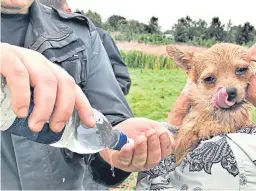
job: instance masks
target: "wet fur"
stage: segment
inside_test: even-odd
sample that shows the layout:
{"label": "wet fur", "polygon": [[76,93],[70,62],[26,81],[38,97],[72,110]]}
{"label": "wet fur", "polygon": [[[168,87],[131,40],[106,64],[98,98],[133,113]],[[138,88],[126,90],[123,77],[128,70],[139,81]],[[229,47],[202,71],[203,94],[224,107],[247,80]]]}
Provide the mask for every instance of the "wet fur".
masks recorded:
{"label": "wet fur", "polygon": [[[253,72],[251,67],[243,76],[235,76],[235,67],[248,66],[251,64],[247,53],[247,48],[233,44],[223,43],[219,43],[201,53],[183,52],[174,46],[167,46],[167,54],[172,58],[177,65],[187,73],[188,77],[192,79],[195,83],[189,94],[189,98],[191,102],[191,108],[190,110],[184,119],[182,124],[179,128],[179,132],[176,138],[176,144],[175,151],[176,163],[179,164],[187,154],[191,150],[196,147],[201,140],[207,139],[221,133],[232,133],[239,129],[248,127],[252,124],[251,105],[245,101],[240,106],[230,109],[216,109],[212,103],[211,99],[218,87],[236,87],[238,91],[237,101],[239,102],[245,100],[246,90]],[[213,73],[217,78],[216,83],[210,85],[204,83],[203,79]]]}

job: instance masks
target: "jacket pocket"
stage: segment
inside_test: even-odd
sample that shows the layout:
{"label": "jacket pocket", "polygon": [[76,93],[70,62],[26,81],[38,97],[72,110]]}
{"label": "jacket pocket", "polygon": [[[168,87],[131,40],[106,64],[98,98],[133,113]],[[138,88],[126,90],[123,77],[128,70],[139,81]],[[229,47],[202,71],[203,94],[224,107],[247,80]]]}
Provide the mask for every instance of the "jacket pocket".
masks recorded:
{"label": "jacket pocket", "polygon": [[82,56],[82,53],[78,53],[76,54],[75,54],[71,57],[59,63],[58,64],[70,74],[74,79],[76,83],[77,84],[79,85],[84,84],[87,78],[86,72],[87,73],[86,69],[87,63],[87,58],[84,56]]}
{"label": "jacket pocket", "polygon": [[59,65],[60,66],[64,69],[74,78],[75,82],[79,85],[84,84],[87,80],[87,72],[88,74],[87,67],[87,50],[85,46],[79,40],[74,42],[73,42],[68,45],[61,48],[47,49],[43,54],[52,62]]}

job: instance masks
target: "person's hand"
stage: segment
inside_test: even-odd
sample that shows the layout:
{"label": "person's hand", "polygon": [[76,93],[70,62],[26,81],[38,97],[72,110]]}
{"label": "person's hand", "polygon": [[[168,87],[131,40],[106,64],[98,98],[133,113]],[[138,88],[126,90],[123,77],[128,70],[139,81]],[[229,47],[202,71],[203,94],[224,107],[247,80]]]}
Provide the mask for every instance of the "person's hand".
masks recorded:
{"label": "person's hand", "polygon": [[[254,73],[255,75],[251,78],[250,83],[247,94],[248,94],[248,98],[247,98],[249,102],[251,102],[255,107],[256,105],[256,69],[254,69]],[[249,58],[252,63],[254,63],[254,67],[255,67],[256,59],[256,44],[254,44],[249,50]]]}
{"label": "person's hand", "polygon": [[150,169],[158,164],[163,159],[170,155],[174,146],[174,140],[172,134],[164,127],[157,122],[148,119],[138,118],[132,118],[134,119],[129,119],[123,122],[118,125],[117,129],[125,134],[130,138],[134,140],[134,143],[129,143],[124,146],[121,151],[117,151],[106,149],[100,153],[101,157],[112,166],[128,172],[136,172]]}
{"label": "person's hand", "polygon": [[7,85],[11,93],[11,105],[13,110],[17,117],[22,118],[26,117],[28,114],[28,110],[30,102],[30,87],[34,87],[34,103],[35,105],[32,113],[29,119],[29,128],[35,132],[39,132],[42,128],[46,121],[50,120],[50,127],[54,132],[58,132],[62,130],[66,122],[71,116],[74,108],[76,108],[83,123],[90,127],[94,126],[93,111],[86,97],[81,90],[75,83],[74,79],[63,69],[47,60],[43,55],[31,50],[10,45],[5,43],[1,43],[1,74],[6,80]]}
{"label": "person's hand", "polygon": [[189,92],[193,84],[193,81],[189,78],[188,77],[186,84],[181,93],[176,100],[172,108],[171,112],[168,113],[168,123],[176,127],[177,129],[180,126],[190,107]]}

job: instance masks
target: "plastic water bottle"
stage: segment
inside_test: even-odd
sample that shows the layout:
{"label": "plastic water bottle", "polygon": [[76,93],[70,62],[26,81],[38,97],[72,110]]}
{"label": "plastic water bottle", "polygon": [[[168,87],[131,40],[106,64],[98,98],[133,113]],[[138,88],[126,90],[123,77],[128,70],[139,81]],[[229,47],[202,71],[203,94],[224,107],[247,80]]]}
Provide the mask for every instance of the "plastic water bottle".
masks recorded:
{"label": "plastic water bottle", "polygon": [[28,126],[28,119],[33,110],[34,104],[32,100],[29,108],[29,115],[25,118],[16,118],[16,117],[11,108],[10,93],[8,87],[1,81],[1,124],[0,130],[9,132],[18,136],[26,137],[26,138],[38,143],[51,145],[52,147],[66,148],[74,152],[82,154],[96,153],[104,149],[104,148],[108,148],[116,150],[120,150],[130,139],[124,134],[120,132],[116,129],[113,129],[112,126],[104,115],[100,112],[93,108],[95,123],[95,127],[91,128],[87,128],[80,120],[77,111],[74,111],[72,116],[66,124],[65,128],[59,133],[52,132],[49,126],[48,122],[45,123],[42,130],[37,133],[30,130]]}
{"label": "plastic water bottle", "polygon": [[89,128],[82,124],[76,111],[73,114],[73,115],[68,122],[65,128],[61,138],[58,142],[51,144],[52,146],[57,147],[63,147],[67,148],[72,151],[83,154],[87,153],[95,153],[100,151],[104,149],[104,148],[108,148],[116,150],[120,150],[130,140],[126,135],[116,129],[114,129],[107,119],[102,113],[95,109],[93,109],[94,113],[95,125],[93,128]]}

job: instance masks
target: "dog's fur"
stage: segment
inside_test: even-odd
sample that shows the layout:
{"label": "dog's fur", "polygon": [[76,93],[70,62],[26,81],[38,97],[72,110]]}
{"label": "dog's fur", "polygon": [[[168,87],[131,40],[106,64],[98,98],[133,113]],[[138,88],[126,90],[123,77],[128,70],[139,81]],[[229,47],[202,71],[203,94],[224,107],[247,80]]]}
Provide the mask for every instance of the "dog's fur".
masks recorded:
{"label": "dog's fur", "polygon": [[[221,133],[231,133],[241,128],[245,128],[252,125],[251,106],[248,102],[245,101],[247,88],[249,83],[249,81],[253,74],[253,70],[251,64],[248,54],[248,49],[245,47],[233,44],[225,43],[219,43],[199,53],[185,52],[181,51],[177,47],[172,45],[167,47],[167,52],[177,65],[187,73],[188,77],[195,82],[189,94],[189,98],[191,102],[191,109],[184,119],[182,124],[179,128],[179,132],[176,138],[176,146],[174,152],[177,164],[179,164],[189,151],[197,146],[198,142]],[[233,87],[237,89],[237,94],[236,101],[238,104],[228,109],[217,109],[211,101],[212,97],[220,86],[225,88],[229,87]],[[240,76],[236,75],[236,68],[248,67],[248,71],[241,75]],[[211,84],[205,83],[204,79],[210,76],[216,76],[216,82]]]}

